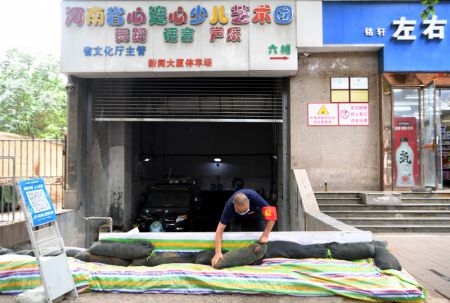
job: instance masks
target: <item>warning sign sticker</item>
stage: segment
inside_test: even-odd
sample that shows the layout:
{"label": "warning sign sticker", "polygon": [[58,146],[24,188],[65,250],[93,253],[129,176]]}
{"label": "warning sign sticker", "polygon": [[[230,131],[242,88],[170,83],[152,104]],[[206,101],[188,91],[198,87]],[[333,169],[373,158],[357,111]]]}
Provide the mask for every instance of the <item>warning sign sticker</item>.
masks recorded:
{"label": "warning sign sticker", "polygon": [[369,107],[368,103],[350,103],[346,104],[339,104],[339,125],[344,126],[365,126],[369,125]]}
{"label": "warning sign sticker", "polygon": [[338,126],[338,104],[324,103],[308,103],[308,126]]}

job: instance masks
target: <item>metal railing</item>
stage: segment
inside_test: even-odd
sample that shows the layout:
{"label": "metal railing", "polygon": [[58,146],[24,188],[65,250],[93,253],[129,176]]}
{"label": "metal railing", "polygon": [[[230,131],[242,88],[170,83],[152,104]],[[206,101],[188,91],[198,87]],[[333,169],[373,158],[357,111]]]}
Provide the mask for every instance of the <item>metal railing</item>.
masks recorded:
{"label": "metal railing", "polygon": [[0,224],[23,220],[23,216],[15,187],[16,181],[40,177],[44,179],[50,196],[54,204],[55,210],[61,210],[63,207],[63,202],[65,178],[65,154],[64,156],[65,145],[63,140],[33,139],[0,139],[0,185],[1,189],[0,200]]}

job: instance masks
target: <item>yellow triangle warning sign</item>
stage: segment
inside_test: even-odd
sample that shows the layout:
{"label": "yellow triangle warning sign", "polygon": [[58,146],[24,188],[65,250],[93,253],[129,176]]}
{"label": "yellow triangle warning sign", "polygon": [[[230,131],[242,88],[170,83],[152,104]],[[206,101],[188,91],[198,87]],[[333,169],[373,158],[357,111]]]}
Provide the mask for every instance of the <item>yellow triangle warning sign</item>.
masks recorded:
{"label": "yellow triangle warning sign", "polygon": [[317,114],[318,115],[329,115],[329,113],[325,105],[322,105],[319,110]]}

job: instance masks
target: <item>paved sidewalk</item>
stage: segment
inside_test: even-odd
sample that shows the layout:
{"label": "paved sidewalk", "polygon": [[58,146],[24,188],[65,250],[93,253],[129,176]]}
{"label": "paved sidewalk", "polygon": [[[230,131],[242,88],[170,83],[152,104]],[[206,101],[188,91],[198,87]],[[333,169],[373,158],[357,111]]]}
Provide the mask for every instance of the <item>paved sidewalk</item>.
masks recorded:
{"label": "paved sidewalk", "polygon": [[401,265],[419,281],[427,290],[430,297],[442,300],[432,302],[450,302],[450,234],[406,234],[374,234],[375,239],[388,241],[388,248],[400,261]]}

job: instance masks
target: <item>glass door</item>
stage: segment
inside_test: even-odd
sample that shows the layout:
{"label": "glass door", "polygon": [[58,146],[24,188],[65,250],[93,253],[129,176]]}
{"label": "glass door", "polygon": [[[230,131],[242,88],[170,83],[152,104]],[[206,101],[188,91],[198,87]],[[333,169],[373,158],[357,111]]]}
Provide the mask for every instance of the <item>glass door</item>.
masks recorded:
{"label": "glass door", "polygon": [[422,89],[421,90],[420,110],[421,116],[420,139],[419,138],[420,146],[420,162],[421,182],[422,186],[436,189],[439,187],[440,179],[438,176],[437,159],[439,152],[438,147],[440,144],[440,125],[437,113],[438,109],[436,102],[434,82],[428,86]]}

